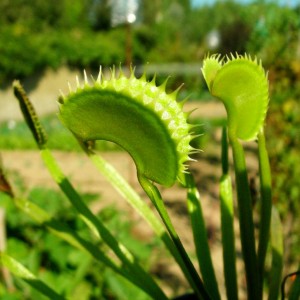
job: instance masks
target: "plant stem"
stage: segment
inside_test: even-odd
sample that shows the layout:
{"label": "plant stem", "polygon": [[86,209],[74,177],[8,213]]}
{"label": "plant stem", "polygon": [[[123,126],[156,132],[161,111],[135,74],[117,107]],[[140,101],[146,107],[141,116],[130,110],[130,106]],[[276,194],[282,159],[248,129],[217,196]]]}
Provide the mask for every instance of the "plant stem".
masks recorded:
{"label": "plant stem", "polygon": [[229,169],[228,148],[229,148],[228,144],[227,127],[225,126],[223,126],[222,130],[221,147],[221,154],[222,170],[222,174],[225,175],[229,174]]}
{"label": "plant stem", "polygon": [[227,299],[233,300],[237,300],[238,298],[237,276],[236,269],[236,253],[235,249],[234,228],[234,217],[233,200],[231,178],[229,174],[228,151],[227,130],[224,126],[222,136],[222,150],[221,154],[222,162],[222,172],[223,174],[220,180],[220,197],[221,219],[221,227],[223,251],[224,272],[226,289]]}
{"label": "plant stem", "polygon": [[252,212],[252,202],[248,180],[245,159],[244,151],[242,146],[235,136],[229,133],[230,142],[232,147],[235,171],[235,176],[237,191],[238,208],[239,212],[239,218],[241,241],[243,257],[245,265],[248,299],[261,299],[259,296],[258,271],[255,247],[254,228]]}
{"label": "plant stem", "polygon": [[283,255],[284,247],[283,234],[283,230],[279,214],[275,206],[273,206],[271,210],[271,238],[272,260],[270,274],[270,278],[269,293],[268,298],[269,300],[278,299],[282,277],[283,263]]}
{"label": "plant stem", "polygon": [[210,300],[211,298],[206,289],[201,279],[184,248],[171,221],[163,202],[160,194],[157,188],[146,179],[140,176],[138,176],[139,181],[144,190],[149,197],[158,212],[170,235],[173,242],[181,256],[184,262],[189,273],[187,275],[187,279],[191,285],[191,286],[198,297],[200,299],[206,300]]}
{"label": "plant stem", "polygon": [[80,196],[62,172],[48,149],[44,147],[41,151],[42,157],[50,173],[54,179],[68,198],[77,211],[90,221],[96,228],[103,241],[111,248],[124,265],[125,268],[132,272],[132,276],[141,282],[145,292],[155,298],[162,299],[167,299],[164,293],[149,274],[144,271],[136,260],[123,244],[117,241],[104,225],[90,210],[82,200]]}
{"label": "plant stem", "polygon": [[187,198],[188,209],[191,221],[196,252],[197,257],[203,280],[205,286],[211,295],[212,299],[221,299],[215,274],[211,257],[205,223],[200,202],[200,196],[196,186],[193,178],[191,174],[186,174]]}
{"label": "plant stem", "polygon": [[150,208],[133,189],[128,183],[119,173],[115,168],[99,155],[96,153],[83,147],[84,150],[95,166],[106,179],[133,208],[143,217],[152,228],[158,237],[162,237],[166,232],[166,231],[162,224],[159,220],[154,214]]}
{"label": "plant stem", "polygon": [[264,269],[265,261],[269,239],[270,233],[271,212],[272,208],[272,203],[271,180],[271,174],[269,160],[265,140],[263,129],[262,128],[258,135],[258,145],[259,167],[261,191],[261,207],[260,228],[259,233],[258,256],[258,267],[260,286],[260,293],[262,296],[264,273]]}
{"label": "plant stem", "polygon": [[141,198],[131,187],[127,182],[117,171],[114,167],[102,158],[102,157],[86,147],[81,143],[82,148],[87,154],[95,166],[108,181],[124,198],[128,202],[148,223],[156,234],[162,241],[170,252],[180,267],[182,271],[186,278],[190,278],[189,271],[178,249],[174,244],[168,233],[163,225],[155,215],[149,207]]}

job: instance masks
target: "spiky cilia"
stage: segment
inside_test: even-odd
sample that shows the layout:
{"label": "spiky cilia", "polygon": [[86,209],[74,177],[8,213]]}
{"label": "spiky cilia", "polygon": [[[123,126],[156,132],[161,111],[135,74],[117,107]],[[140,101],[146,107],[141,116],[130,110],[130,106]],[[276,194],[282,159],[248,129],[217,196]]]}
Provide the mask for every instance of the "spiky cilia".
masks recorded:
{"label": "spiky cilia", "polygon": [[186,122],[188,114],[182,111],[184,101],[180,103],[176,101],[178,90],[170,94],[166,93],[165,88],[166,82],[160,86],[156,86],[155,79],[149,82],[144,74],[141,78],[136,78],[132,69],[131,74],[128,78],[121,71],[117,77],[113,68],[110,79],[105,79],[100,71],[97,79],[90,85],[84,72],[85,81],[82,87],[77,79],[77,87],[74,92],[70,86],[70,95],[60,97],[60,118],[67,128],[71,130],[77,138],[83,141],[100,140],[106,140],[114,142],[126,150],[132,157],[137,167],[137,171],[139,175],[165,186],[172,186],[186,169],[185,162],[190,160],[189,153],[194,150],[190,145],[192,136],[189,132],[192,126]]}

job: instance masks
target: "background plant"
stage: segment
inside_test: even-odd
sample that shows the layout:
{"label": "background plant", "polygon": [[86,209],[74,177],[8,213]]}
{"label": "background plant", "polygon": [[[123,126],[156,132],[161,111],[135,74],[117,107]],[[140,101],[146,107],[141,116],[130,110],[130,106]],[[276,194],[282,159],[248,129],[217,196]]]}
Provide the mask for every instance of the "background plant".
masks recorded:
{"label": "background plant", "polygon": [[[116,299],[128,299],[133,295],[137,295],[141,299],[149,299],[146,295],[115,274],[103,264],[98,264],[94,269],[94,263],[90,256],[80,250],[70,246],[67,242],[45,230],[39,230],[39,226],[33,219],[19,211],[10,197],[1,193],[1,207],[6,209],[6,224],[8,238],[7,243],[7,252],[46,282],[51,286],[56,288],[59,292],[64,293],[71,299],[78,298],[83,299],[98,299],[102,297]],[[33,203],[42,207],[46,207],[49,214],[55,216],[79,232],[83,236],[91,238],[90,232],[86,228],[83,222],[79,220],[66,201],[65,197],[59,192],[41,187],[36,187],[29,192],[28,199]],[[129,240],[136,255],[147,265],[151,256],[153,245],[160,247],[158,242],[154,240],[147,244],[141,242],[133,238],[131,234],[131,223],[115,206],[109,206],[100,212],[101,216],[112,231],[117,235],[120,240]],[[0,294],[3,299],[48,299],[16,277],[13,285],[16,290],[13,292],[7,289],[3,280],[0,285]],[[95,200],[99,201],[99,195],[87,194],[83,197],[87,203],[91,203]],[[51,203],[47,205],[49,198]]]}

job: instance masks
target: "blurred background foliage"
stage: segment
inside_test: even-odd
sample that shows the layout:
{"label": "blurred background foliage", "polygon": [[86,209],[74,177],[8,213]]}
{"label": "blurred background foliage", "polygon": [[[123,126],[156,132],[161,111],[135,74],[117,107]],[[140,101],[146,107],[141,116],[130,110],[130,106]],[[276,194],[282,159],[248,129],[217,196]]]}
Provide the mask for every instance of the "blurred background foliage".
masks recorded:
{"label": "blurred background foliage", "polygon": [[[99,69],[99,64],[106,66],[125,62],[125,44],[128,37],[126,32],[130,24],[132,45],[131,60],[133,64],[171,62],[199,62],[208,51],[226,54],[233,52],[254,54],[262,59],[267,69],[277,66],[295,69],[293,64],[300,54],[299,41],[300,7],[280,6],[274,1],[255,1],[245,5],[235,1],[218,1],[213,5],[192,6],[189,0],[137,1],[136,22],[112,26],[111,14],[112,10],[108,0],[63,0],[56,3],[39,0],[1,0],[0,5],[0,79],[3,80],[26,77],[44,68],[57,68],[62,65]],[[213,38],[218,40],[214,45]]]}
{"label": "blurred background foliage", "polygon": [[[159,74],[159,66],[166,63],[199,64],[208,52],[225,54],[246,52],[261,59],[269,75],[271,98],[266,129],[267,138],[273,175],[274,201],[279,207],[283,221],[289,225],[286,229],[287,264],[299,257],[300,241],[299,235],[300,221],[300,50],[300,4],[291,6],[289,1],[281,5],[275,0],[248,1],[247,4],[231,0],[216,1],[212,4],[192,5],[190,0],[139,0],[134,22],[116,23],[112,18],[112,3],[117,1],[101,0],[67,0],[55,1],[33,0],[0,0],[0,86],[5,86],[16,78],[22,79],[35,74],[40,74],[47,69],[57,69],[62,66],[73,68],[95,70],[99,69],[99,65],[107,66],[123,64],[143,65],[148,63],[157,65]],[[198,74],[177,72],[171,79],[171,89],[185,82],[184,95],[191,94],[194,100],[207,100],[208,95],[199,70]],[[0,146],[8,145],[9,136],[4,126],[0,127],[0,134],[8,141]],[[13,229],[15,220],[11,220]],[[29,250],[20,246],[25,252]]]}
{"label": "blurred background foliage", "polygon": [[[68,243],[47,230],[42,230],[36,222],[16,208],[12,198],[3,194],[0,197],[0,206],[6,209],[7,221],[7,252],[30,270],[50,286],[60,293],[64,294],[69,299],[87,300],[96,299],[131,299],[150,300],[148,296],[123,278],[117,275],[103,264],[96,262],[89,254],[72,246]],[[61,193],[44,187],[35,187],[28,192],[28,199],[40,207],[47,208],[48,214],[66,224],[84,238],[93,242],[104,251],[109,251],[106,245],[93,235],[76,213],[69,203]],[[101,211],[96,213],[120,242],[125,242],[132,253],[142,262],[145,269],[150,269],[151,262],[154,258],[153,248],[163,250],[158,240],[154,238],[145,243],[132,236],[132,222],[113,205],[104,207]],[[13,284],[5,286],[11,277],[6,277],[0,283],[0,299],[5,300],[44,300],[49,299],[40,294],[19,278],[14,278]],[[90,205],[101,200],[97,194],[83,194],[83,199]]]}

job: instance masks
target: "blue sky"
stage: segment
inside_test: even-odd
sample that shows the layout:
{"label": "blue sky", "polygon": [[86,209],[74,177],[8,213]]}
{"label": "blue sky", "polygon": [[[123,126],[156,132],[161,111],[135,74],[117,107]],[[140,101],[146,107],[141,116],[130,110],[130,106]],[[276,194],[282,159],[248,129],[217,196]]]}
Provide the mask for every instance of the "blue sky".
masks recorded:
{"label": "blue sky", "polygon": [[[211,4],[217,1],[215,0],[191,0],[192,5],[195,6]],[[276,0],[279,4],[284,5],[288,5],[286,4],[293,6],[298,5],[300,1],[298,0]],[[255,0],[235,0],[242,3],[247,3],[252,2]]]}

